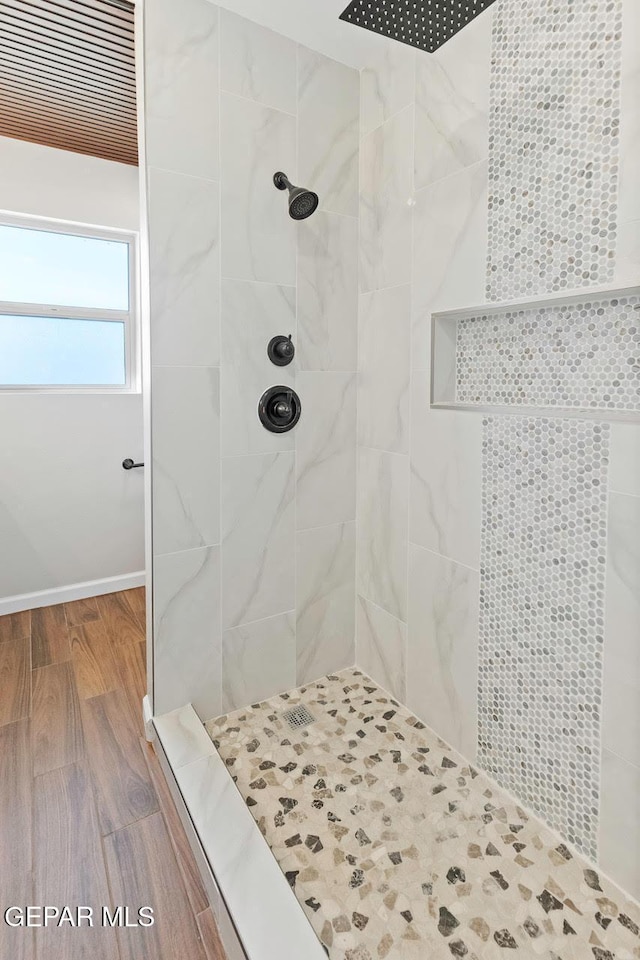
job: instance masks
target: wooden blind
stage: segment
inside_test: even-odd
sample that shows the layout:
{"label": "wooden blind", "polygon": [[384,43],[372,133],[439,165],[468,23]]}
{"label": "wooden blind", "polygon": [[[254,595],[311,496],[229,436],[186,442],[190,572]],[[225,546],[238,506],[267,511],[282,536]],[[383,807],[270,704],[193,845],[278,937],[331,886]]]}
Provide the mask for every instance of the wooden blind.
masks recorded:
{"label": "wooden blind", "polygon": [[136,95],[133,5],[121,0],[0,0],[0,135],[16,138],[135,165],[138,161],[137,149]]}

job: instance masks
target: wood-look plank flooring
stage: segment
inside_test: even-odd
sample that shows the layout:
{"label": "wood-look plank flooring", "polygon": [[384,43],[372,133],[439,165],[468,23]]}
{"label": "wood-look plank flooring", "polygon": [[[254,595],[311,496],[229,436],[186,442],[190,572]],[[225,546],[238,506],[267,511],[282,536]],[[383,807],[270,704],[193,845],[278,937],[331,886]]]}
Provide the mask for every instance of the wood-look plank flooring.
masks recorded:
{"label": "wood-look plank flooring", "polygon": [[[28,929],[3,927],[0,933],[0,960],[226,960],[199,872],[154,750],[144,739],[141,701],[145,691],[145,590],[139,589],[0,617],[0,900],[3,912],[9,905],[93,906],[95,926]],[[129,922],[136,920],[139,906],[154,908],[154,926],[106,928],[99,924],[103,905],[113,912],[117,906],[129,906]]]}

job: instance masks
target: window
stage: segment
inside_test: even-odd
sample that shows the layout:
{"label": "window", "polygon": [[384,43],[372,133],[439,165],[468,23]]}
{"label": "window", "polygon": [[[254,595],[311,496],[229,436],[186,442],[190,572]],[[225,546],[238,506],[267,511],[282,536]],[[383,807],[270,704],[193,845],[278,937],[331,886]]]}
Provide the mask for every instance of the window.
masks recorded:
{"label": "window", "polygon": [[15,389],[130,391],[136,388],[135,269],[135,236],[124,232],[40,221],[6,220],[0,221],[0,388]]}

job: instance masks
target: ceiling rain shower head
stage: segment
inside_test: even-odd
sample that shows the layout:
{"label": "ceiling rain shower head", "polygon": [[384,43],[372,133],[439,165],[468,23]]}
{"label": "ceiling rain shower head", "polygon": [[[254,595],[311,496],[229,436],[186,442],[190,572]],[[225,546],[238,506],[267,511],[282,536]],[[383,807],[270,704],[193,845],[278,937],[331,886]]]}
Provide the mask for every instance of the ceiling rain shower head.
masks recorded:
{"label": "ceiling rain shower head", "polygon": [[340,16],[341,20],[431,53],[435,51],[492,4],[495,0],[361,0],[352,0]]}
{"label": "ceiling rain shower head", "polygon": [[278,172],[274,174],[273,180],[276,187],[280,190],[288,189],[289,193],[289,216],[295,220],[301,220],[305,219],[315,212],[319,202],[319,199],[317,194],[305,188],[294,186],[282,172]]}

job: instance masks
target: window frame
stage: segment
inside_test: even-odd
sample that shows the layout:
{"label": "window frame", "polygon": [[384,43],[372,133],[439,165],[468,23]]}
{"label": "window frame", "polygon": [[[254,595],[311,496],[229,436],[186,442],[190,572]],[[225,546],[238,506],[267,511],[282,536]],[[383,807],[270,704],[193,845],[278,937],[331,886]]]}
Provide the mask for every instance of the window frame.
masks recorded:
{"label": "window frame", "polygon": [[140,340],[139,329],[140,306],[139,301],[139,235],[136,231],[26,215],[19,215],[0,210],[0,226],[18,227],[46,232],[126,243],[128,247],[129,283],[129,310],[123,311],[84,307],[68,307],[58,304],[36,304],[18,301],[0,301],[0,316],[24,316],[50,318],[93,320],[124,323],[124,355],[125,384],[0,384],[0,394],[9,393],[106,394],[133,394],[141,392]]}

